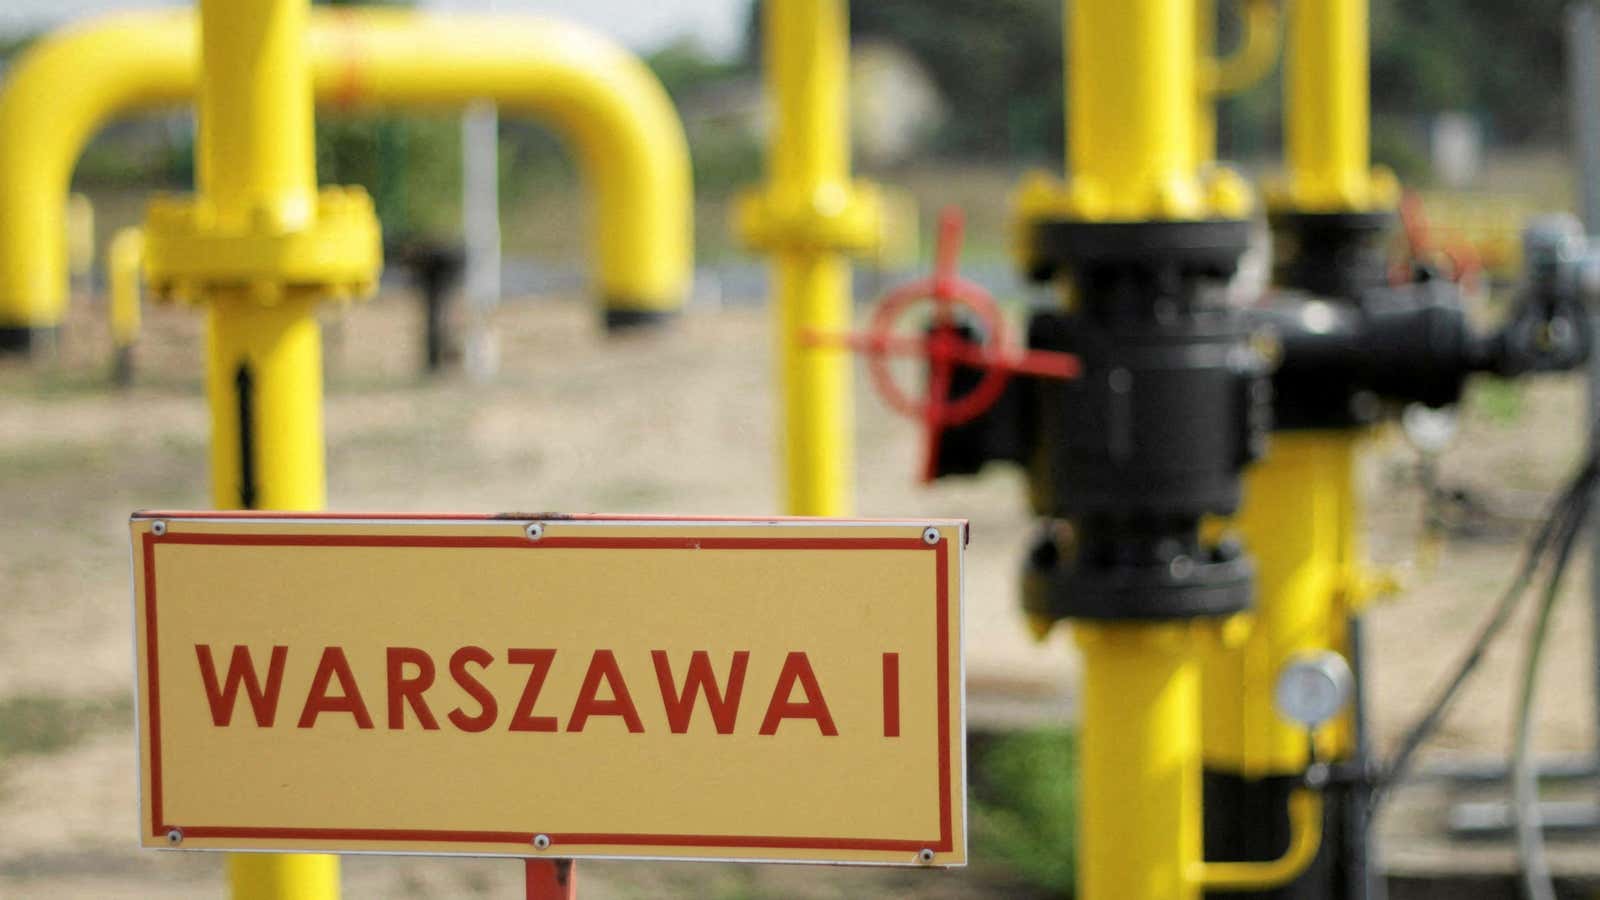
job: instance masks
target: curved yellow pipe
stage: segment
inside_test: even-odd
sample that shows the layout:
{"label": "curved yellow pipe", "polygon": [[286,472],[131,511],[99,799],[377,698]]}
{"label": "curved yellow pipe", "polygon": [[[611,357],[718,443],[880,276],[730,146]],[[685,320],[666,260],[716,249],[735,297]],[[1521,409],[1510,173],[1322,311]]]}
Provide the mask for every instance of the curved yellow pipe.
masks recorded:
{"label": "curved yellow pipe", "polygon": [[1290,843],[1284,854],[1273,860],[1257,862],[1231,862],[1209,861],[1197,864],[1195,879],[1205,891],[1265,891],[1286,885],[1301,875],[1313,863],[1321,844],[1324,812],[1322,794],[1311,789],[1299,788],[1289,797]]}
{"label": "curved yellow pipe", "polygon": [[460,106],[477,99],[494,99],[504,114],[534,117],[568,139],[595,198],[591,226],[599,290],[609,312],[623,315],[667,312],[679,306],[688,289],[692,272],[692,185],[687,143],[679,117],[658,79],[632,53],[588,28],[533,16],[436,14],[374,9],[313,15],[311,34],[317,96],[325,102],[392,107]]}
{"label": "curved yellow pipe", "polygon": [[1238,46],[1230,55],[1220,58],[1203,57],[1199,74],[1200,88],[1210,98],[1236,93],[1251,87],[1269,74],[1277,60],[1281,45],[1281,30],[1278,0],[1242,0],[1243,35]]}
{"label": "curved yellow pipe", "polygon": [[0,94],[0,327],[41,328],[57,325],[62,316],[67,297],[68,269],[65,215],[70,174],[84,146],[102,124],[124,112],[187,102],[193,95],[197,72],[197,38],[191,13],[159,12],[114,15],[66,28],[35,43],[11,66]]}
{"label": "curved yellow pipe", "polygon": [[[546,18],[528,16],[436,14],[364,9],[312,11],[310,48],[317,98],[323,105],[375,107],[458,107],[477,99],[495,100],[507,114],[532,117],[569,140],[594,200],[591,230],[597,289],[614,318],[624,321],[672,310],[682,302],[692,275],[692,204],[689,156],[681,122],[659,81],[634,55],[590,29]],[[122,13],[73,26],[35,43],[11,69],[0,92],[0,328],[47,328],[60,322],[68,295],[64,208],[72,169],[89,138],[105,122],[140,110],[191,103],[198,75],[198,40],[191,12]]]}

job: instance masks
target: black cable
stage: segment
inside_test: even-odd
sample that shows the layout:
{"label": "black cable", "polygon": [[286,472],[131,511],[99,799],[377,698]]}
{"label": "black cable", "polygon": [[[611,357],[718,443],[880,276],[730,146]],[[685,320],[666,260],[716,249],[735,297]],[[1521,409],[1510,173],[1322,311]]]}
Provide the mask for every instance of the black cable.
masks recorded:
{"label": "black cable", "polygon": [[1481,663],[1489,646],[1505,627],[1551,549],[1565,537],[1569,522],[1575,517],[1580,523],[1589,503],[1600,467],[1600,459],[1592,454],[1557,497],[1531,541],[1515,577],[1480,628],[1471,645],[1431,704],[1406,732],[1397,753],[1375,778],[1372,788],[1372,807],[1376,807],[1393,787],[1406,778],[1418,748],[1435,731],[1467,680]]}
{"label": "black cable", "polygon": [[1538,673],[1549,633],[1551,618],[1572,553],[1588,511],[1587,506],[1579,505],[1564,524],[1555,558],[1529,636],[1516,712],[1511,760],[1512,817],[1522,872],[1523,891],[1528,900],[1554,900],[1555,894],[1545,855],[1542,819],[1538,803],[1537,771],[1531,756],[1532,713],[1534,708]]}

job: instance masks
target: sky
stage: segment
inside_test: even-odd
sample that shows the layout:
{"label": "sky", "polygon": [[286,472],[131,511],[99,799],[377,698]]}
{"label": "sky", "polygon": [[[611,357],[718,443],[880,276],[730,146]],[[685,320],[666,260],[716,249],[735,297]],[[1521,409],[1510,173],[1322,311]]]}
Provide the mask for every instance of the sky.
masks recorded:
{"label": "sky", "polygon": [[[750,0],[420,0],[424,7],[448,9],[487,9],[491,3],[496,10],[547,13],[589,25],[639,50],[651,50],[684,35],[694,36],[708,51],[720,55],[730,55],[739,49]],[[175,0],[0,0],[0,33],[37,30],[87,16],[116,9],[185,5]]]}

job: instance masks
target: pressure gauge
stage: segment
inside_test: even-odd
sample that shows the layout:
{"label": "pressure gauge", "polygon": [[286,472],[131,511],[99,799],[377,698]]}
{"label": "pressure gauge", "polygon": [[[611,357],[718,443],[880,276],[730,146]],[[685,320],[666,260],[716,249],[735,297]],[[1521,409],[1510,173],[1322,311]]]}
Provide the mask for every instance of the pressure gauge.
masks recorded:
{"label": "pressure gauge", "polygon": [[1337,715],[1349,699],[1353,689],[1354,678],[1349,666],[1340,654],[1330,651],[1318,651],[1298,655],[1290,659],[1280,671],[1274,690],[1274,704],[1283,716],[1313,730]]}

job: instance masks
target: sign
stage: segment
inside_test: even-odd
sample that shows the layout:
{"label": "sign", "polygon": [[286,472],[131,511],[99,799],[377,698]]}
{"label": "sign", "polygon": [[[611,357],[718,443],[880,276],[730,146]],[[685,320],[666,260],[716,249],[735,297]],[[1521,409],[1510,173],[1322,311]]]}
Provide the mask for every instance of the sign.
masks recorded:
{"label": "sign", "polygon": [[554,516],[430,517],[161,512],[132,518],[142,794],[141,840],[148,847],[621,858],[675,858],[941,865],[965,864],[961,569],[964,521],[686,520]]}

